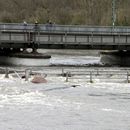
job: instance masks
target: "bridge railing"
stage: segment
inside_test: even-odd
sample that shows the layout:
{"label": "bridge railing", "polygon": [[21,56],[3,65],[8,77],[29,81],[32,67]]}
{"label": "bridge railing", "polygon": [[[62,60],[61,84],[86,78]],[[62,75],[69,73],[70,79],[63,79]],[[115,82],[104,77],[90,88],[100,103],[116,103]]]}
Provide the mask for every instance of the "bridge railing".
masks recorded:
{"label": "bridge railing", "polygon": [[118,26],[114,28],[111,26],[91,26],[75,25],[65,25],[49,24],[25,24],[21,23],[20,25],[20,23],[8,24],[9,23],[3,24],[1,22],[0,26],[0,30],[9,31],[34,31],[47,32],[51,32],[49,31],[53,32],[62,33],[60,32],[65,33],[130,33],[130,27],[124,27],[122,26],[118,27]]}

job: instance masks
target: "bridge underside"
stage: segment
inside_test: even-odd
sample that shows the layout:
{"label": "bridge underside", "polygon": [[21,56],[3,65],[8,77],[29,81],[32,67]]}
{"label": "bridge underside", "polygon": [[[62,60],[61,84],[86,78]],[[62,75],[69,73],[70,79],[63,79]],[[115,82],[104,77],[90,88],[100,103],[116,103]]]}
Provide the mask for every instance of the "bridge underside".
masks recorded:
{"label": "bridge underside", "polygon": [[90,44],[76,43],[75,44],[71,43],[63,43],[47,42],[37,43],[31,42],[27,43],[29,42],[26,43],[18,42],[17,43],[11,42],[1,42],[0,44],[0,48],[32,48],[34,47],[38,49],[38,48],[41,49],[75,49],[88,50],[86,49],[91,50],[126,50],[130,51],[130,45],[113,45],[115,44],[111,45],[113,44],[109,45],[103,45],[97,44],[99,45],[92,44],[94,45]]}

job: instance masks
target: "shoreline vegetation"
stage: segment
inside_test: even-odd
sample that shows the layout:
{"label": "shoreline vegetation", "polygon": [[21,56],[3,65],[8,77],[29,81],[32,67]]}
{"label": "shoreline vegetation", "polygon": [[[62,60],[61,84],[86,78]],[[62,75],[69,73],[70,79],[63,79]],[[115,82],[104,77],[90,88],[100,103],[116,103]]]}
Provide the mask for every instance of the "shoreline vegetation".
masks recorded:
{"label": "shoreline vegetation", "polygon": [[[112,25],[112,0],[61,0],[12,0],[0,0],[0,22],[11,23],[20,23],[24,21],[28,23],[33,23],[36,21],[43,24],[47,23],[49,20],[53,23],[59,24],[76,25],[98,25],[107,26]],[[121,26],[129,26],[130,24],[130,18],[129,14],[130,10],[130,0],[118,0],[116,4],[116,24],[114,25]]]}

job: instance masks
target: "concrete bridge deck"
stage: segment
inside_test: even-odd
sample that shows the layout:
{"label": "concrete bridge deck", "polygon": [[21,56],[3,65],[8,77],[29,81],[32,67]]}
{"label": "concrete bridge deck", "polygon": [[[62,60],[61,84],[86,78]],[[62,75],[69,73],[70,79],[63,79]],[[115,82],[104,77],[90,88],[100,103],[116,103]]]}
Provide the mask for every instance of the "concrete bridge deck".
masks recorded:
{"label": "concrete bridge deck", "polygon": [[24,24],[20,23],[22,24],[0,24],[0,47],[3,48],[28,48],[33,47],[47,49],[86,49],[115,50],[130,50],[130,27],[117,27],[113,28],[112,26],[104,27],[100,26],[96,27],[89,26],[67,25],[43,24],[45,25],[37,24]]}

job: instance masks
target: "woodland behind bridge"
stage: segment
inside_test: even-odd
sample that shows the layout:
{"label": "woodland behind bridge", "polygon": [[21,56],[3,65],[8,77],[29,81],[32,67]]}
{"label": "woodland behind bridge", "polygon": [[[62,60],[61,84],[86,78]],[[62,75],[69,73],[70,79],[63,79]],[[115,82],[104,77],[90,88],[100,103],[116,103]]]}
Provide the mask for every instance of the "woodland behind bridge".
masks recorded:
{"label": "woodland behind bridge", "polygon": [[[0,22],[13,23],[21,22],[25,21],[28,23],[33,23],[36,21],[43,24],[48,22],[49,20],[57,24],[63,24],[84,25],[98,25],[107,26],[112,25],[112,0],[0,0]],[[126,26],[130,25],[130,13],[129,15],[130,9],[130,0],[116,0],[116,25],[118,25],[122,26],[122,25]]]}

